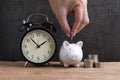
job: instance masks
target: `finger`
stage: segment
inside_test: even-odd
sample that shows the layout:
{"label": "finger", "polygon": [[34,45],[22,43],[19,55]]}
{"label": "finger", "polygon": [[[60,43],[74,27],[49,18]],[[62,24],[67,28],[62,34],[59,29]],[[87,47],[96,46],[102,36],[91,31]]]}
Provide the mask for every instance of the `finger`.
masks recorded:
{"label": "finger", "polygon": [[72,36],[75,36],[82,21],[83,17],[83,9],[81,5],[79,5],[74,9],[75,15],[75,19],[72,29],[72,34],[71,32]]}
{"label": "finger", "polygon": [[89,19],[88,14],[87,7],[85,7],[83,16],[84,16],[81,24],[77,32],[77,33],[81,31],[88,23],[89,25]]}
{"label": "finger", "polygon": [[70,29],[67,19],[67,13],[64,13],[62,10],[63,13],[57,15],[57,18],[63,31],[67,34],[68,37],[70,37]]}

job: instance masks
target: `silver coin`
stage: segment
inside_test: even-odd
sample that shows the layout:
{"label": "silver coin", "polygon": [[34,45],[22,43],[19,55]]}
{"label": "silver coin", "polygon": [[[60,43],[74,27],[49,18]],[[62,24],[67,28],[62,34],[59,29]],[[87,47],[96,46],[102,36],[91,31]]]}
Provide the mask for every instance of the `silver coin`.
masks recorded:
{"label": "silver coin", "polygon": [[97,62],[99,63],[95,63],[95,68],[103,68],[104,67],[102,62]]}
{"label": "silver coin", "polygon": [[89,59],[92,59],[94,63],[97,63],[98,61],[98,55],[96,54],[90,54],[88,55]]}
{"label": "silver coin", "polygon": [[84,59],[84,67],[87,68],[93,68],[93,60],[91,59]]}

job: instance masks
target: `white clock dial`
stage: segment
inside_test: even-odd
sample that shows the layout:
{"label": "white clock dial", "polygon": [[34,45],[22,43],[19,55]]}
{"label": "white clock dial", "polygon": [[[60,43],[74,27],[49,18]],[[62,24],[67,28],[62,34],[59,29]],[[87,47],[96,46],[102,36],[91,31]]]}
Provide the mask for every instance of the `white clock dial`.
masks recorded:
{"label": "white clock dial", "polygon": [[22,44],[21,48],[22,46],[22,51],[25,58],[31,62],[36,63],[42,63],[47,61],[54,55],[56,44],[55,46],[55,41],[51,35],[46,31],[37,29],[38,30],[34,29],[36,30],[33,30],[27,33],[24,37],[22,41]]}

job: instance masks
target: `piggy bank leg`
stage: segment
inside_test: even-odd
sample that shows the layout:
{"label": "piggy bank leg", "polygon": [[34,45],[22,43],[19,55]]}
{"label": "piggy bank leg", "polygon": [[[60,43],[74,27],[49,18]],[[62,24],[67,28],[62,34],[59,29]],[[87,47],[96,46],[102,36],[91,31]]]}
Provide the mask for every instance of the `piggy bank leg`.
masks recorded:
{"label": "piggy bank leg", "polygon": [[69,65],[65,63],[64,62],[64,67],[69,67]]}
{"label": "piggy bank leg", "polygon": [[80,64],[76,64],[75,67],[79,68],[80,66]]}

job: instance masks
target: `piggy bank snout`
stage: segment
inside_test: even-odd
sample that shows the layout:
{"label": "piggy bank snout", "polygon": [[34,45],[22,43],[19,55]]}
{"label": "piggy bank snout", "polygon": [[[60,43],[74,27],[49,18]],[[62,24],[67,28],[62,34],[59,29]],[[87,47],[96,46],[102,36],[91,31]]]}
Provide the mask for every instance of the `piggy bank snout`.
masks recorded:
{"label": "piggy bank snout", "polygon": [[72,54],[68,54],[68,56],[67,57],[72,60],[75,60],[79,58],[79,56],[74,54],[70,55]]}
{"label": "piggy bank snout", "polygon": [[76,59],[79,57],[76,55],[72,56],[71,55],[71,59],[75,60]]}

